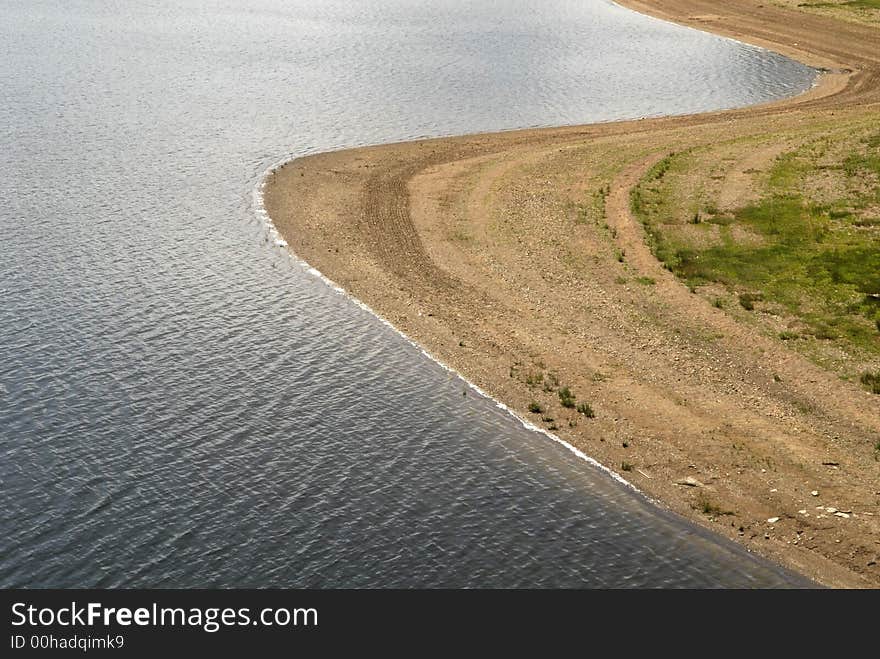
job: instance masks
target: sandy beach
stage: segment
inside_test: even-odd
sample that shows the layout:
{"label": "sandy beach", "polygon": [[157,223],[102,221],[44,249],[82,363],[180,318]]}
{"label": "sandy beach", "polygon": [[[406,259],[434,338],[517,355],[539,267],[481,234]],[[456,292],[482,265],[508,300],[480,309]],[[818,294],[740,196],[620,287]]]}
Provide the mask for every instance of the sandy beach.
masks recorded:
{"label": "sandy beach", "polygon": [[[880,31],[871,25],[757,1],[627,0],[619,4],[650,15],[767,48],[824,70],[815,88],[797,97],[754,107],[696,115],[436,139],[319,154],[287,163],[270,175],[263,198],[270,216],[293,252],[368,305],[439,359],[518,413],[591,456],[669,508],[829,587],[880,587],[880,398],[766,330],[764,322],[712,303],[719,292],[694,292],[657,260],[632,209],[631,193],[651,169],[670,154],[726,147],[711,177],[694,178],[694,186],[716,185],[719,204],[733,207],[757,193],[753,173],[766,170],[781,153],[835,130],[867,131],[880,117]],[[879,368],[880,364],[853,357],[859,368]]]}

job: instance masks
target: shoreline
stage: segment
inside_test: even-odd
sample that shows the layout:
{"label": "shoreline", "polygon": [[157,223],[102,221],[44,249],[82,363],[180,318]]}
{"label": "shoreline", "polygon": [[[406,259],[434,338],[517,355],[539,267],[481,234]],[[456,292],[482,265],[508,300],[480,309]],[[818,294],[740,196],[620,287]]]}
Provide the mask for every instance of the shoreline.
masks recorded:
{"label": "shoreline", "polygon": [[[876,78],[876,66],[856,66],[852,63],[814,53],[808,57],[794,57],[805,64],[844,71],[822,73],[813,88],[793,97],[749,107],[687,115],[554,128],[525,129],[448,138],[438,138],[318,154],[291,161],[269,171],[258,188],[269,225],[279,232],[278,245],[293,245],[289,251],[312,272],[387,324],[430,358],[461,377],[469,386],[515,416],[527,428],[541,432],[658,504],[790,568],[828,585],[861,586],[877,583],[817,551],[815,557],[758,542],[747,542],[690,510],[675,489],[659,487],[656,481],[663,459],[631,482],[616,473],[608,451],[591,451],[579,431],[555,432],[529,421],[522,392],[510,392],[510,383],[501,381],[502,375],[457,354],[449,327],[459,327],[459,349],[476,338],[481,352],[477,361],[497,360],[491,349],[505,324],[503,317],[493,323],[482,323],[483,318],[461,321],[461,312],[489,302],[489,309],[500,302],[481,290],[479,281],[467,281],[467,267],[448,272],[441,241],[425,238],[437,225],[417,219],[431,214],[419,205],[437,191],[436,182],[426,181],[437,169],[483,158],[478,167],[500,167],[492,158],[506,160],[507,154],[516,152],[519,164],[556,150],[570,149],[592,140],[628,139],[709,126],[783,116],[790,110],[823,112],[847,109],[847,100],[862,104],[877,103],[877,94],[867,94],[864,78]],[[695,21],[692,10],[710,2],[629,2],[617,3],[661,19],[712,32],[784,54],[803,53],[800,46],[787,53],[779,42],[754,43],[762,38],[744,32],[710,29],[705,18]],[[351,231],[346,222],[318,221],[328,206],[336,212],[343,207],[363,209],[368,216],[394,224],[389,240],[377,239],[376,232],[388,228],[359,222]],[[443,314],[418,312],[417,320],[410,315],[413,307],[425,306],[438,292],[448,297]],[[304,184],[293,177],[308,175],[309,199],[304,208],[293,202],[293,191]],[[376,169],[379,174],[395,174],[379,186],[357,169]],[[668,461],[670,451],[661,447],[653,452]],[[382,188],[388,182],[395,188],[395,195],[387,195]],[[541,346],[554,343],[558,336],[542,337]],[[739,2],[735,5],[755,11],[755,3]],[[324,256],[341,248],[347,257]],[[682,468],[673,465],[665,470],[670,473]],[[426,321],[443,316],[443,322]],[[634,239],[643,240],[637,230]]]}

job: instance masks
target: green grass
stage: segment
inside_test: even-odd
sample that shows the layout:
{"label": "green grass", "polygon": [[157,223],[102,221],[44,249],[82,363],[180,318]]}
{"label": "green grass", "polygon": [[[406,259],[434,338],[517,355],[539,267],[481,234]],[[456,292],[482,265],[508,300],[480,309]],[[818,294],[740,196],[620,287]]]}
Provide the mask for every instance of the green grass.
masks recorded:
{"label": "green grass", "polygon": [[839,8],[837,7],[860,9],[880,9],[880,0],[851,0],[842,3],[822,2],[809,2],[799,3],[798,6],[808,8],[812,7],[819,8]]}
{"label": "green grass", "polygon": [[[760,184],[764,187],[759,200],[720,216],[702,220],[720,225],[719,240],[702,245],[667,229],[693,223],[693,214],[684,215],[681,209],[693,201],[678,188],[683,178],[698,172],[692,153],[669,156],[649,170],[630,196],[633,210],[645,227],[649,246],[660,261],[693,289],[706,284],[721,283],[731,291],[759,291],[739,294],[739,304],[751,312],[757,302],[797,318],[805,327],[802,333],[824,340],[840,340],[880,357],[880,219],[875,217],[880,198],[880,132],[845,135],[843,148],[829,165],[827,141],[817,140],[778,158]],[[839,198],[814,193],[807,182],[811,176],[836,177]],[[756,240],[736,239],[735,227],[741,235],[756,236]],[[793,339],[796,335],[786,332],[780,338]]]}

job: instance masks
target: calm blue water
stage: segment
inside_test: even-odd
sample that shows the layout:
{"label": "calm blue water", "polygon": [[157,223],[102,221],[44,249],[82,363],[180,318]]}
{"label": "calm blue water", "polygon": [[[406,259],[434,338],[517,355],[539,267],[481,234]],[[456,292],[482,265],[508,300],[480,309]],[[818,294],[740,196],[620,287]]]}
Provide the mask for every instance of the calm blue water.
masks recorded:
{"label": "calm blue water", "polygon": [[463,384],[365,312],[308,274],[270,240],[251,195],[266,167],[283,156],[422,136],[583,122],[742,105],[795,93],[810,86],[815,72],[770,53],[640,16],[603,0],[505,1],[194,1],[2,0],[0,9],[0,586],[775,586],[803,584],[797,578],[663,512],[472,393],[462,397]]}

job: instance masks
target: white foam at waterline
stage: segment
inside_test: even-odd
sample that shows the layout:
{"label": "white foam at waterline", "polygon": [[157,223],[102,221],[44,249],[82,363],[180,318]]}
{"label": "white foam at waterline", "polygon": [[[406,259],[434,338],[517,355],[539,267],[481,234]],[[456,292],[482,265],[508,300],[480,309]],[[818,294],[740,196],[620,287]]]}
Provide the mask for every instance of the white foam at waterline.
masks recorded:
{"label": "white foam at waterline", "polygon": [[484,398],[493,402],[495,406],[509,414],[528,430],[544,435],[567,449],[577,457],[603,472],[619,483],[627,487],[655,505],[662,506],[660,502],[650,497],[616,472],[599,462],[568,442],[547,430],[537,426],[518,414],[508,406],[495,398],[428,351],[364,302],[356,298],[336,283],[295,253],[281,237],[264,205],[264,191],[269,179],[276,170],[297,159],[297,156],[288,156],[270,166],[266,171],[253,191],[254,208],[256,215],[262,219],[269,233],[275,240],[275,245],[287,247],[286,252],[295,263],[309,274],[319,279],[333,290],[376,318],[408,343],[417,349],[427,358],[458,378],[471,389]]}

